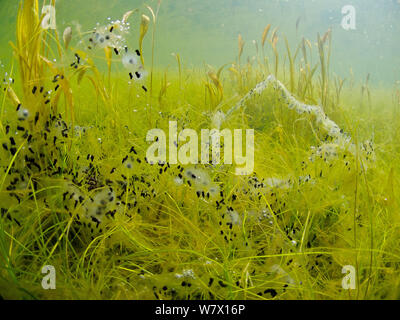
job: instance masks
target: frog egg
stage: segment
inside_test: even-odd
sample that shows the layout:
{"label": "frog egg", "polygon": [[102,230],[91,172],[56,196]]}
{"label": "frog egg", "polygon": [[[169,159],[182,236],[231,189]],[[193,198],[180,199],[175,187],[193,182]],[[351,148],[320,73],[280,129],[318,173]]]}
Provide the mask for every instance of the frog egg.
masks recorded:
{"label": "frog egg", "polygon": [[99,35],[98,42],[98,46],[101,48],[105,48],[106,46],[106,41],[105,37],[101,35],[100,37]]}
{"label": "frog egg", "polygon": [[148,74],[146,70],[145,71],[141,65],[138,70],[134,72],[134,79],[137,81],[141,81],[145,79]]}
{"label": "frog egg", "polygon": [[191,168],[185,171],[185,173],[186,177],[192,181],[196,185],[204,187],[207,187],[211,184],[210,179],[207,173],[203,170],[198,169],[194,168]]}
{"label": "frog egg", "polygon": [[92,202],[88,208],[87,215],[88,218],[96,218],[97,221],[101,222],[104,215],[108,209],[108,206],[113,204],[115,201],[115,195],[112,189],[108,188],[109,189],[106,188],[99,192],[95,195]]}
{"label": "frog egg", "polygon": [[174,181],[176,185],[182,185],[183,184],[183,180],[181,178],[177,177],[174,179]]}
{"label": "frog egg", "polygon": [[89,39],[89,41],[99,42],[98,41],[101,35],[100,34],[98,31],[94,31],[93,34],[94,35],[93,38]]}
{"label": "frog egg", "polygon": [[211,197],[214,197],[218,195],[219,191],[219,187],[217,185],[213,184],[213,186],[212,184],[208,190],[208,193],[209,191]]}
{"label": "frog egg", "polygon": [[18,114],[18,120],[26,120],[29,116],[29,111],[26,109],[19,109]]}
{"label": "frog egg", "polygon": [[108,35],[105,35],[102,33],[96,31],[95,33],[94,31],[94,35],[93,37],[89,39],[89,41],[101,48],[105,48],[105,47],[109,46],[109,45],[111,41],[111,36],[107,34]]}
{"label": "frog egg", "polygon": [[239,215],[236,211],[232,211],[228,213],[232,224],[236,225],[240,225],[241,224],[241,220]]}
{"label": "frog egg", "polygon": [[126,54],[122,57],[122,62],[125,68],[131,71],[135,70],[136,67],[138,63],[136,56],[130,53]]}
{"label": "frog egg", "polygon": [[132,169],[133,167],[133,162],[131,161],[126,161],[125,163],[125,167],[128,169]]}

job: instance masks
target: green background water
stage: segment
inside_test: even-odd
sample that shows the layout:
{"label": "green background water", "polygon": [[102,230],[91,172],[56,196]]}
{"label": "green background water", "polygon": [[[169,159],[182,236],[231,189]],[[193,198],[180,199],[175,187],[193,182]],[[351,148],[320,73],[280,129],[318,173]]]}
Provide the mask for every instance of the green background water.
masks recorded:
{"label": "green background water", "polygon": [[[217,66],[234,61],[237,55],[237,37],[240,32],[246,42],[243,58],[255,56],[254,39],[259,43],[264,27],[271,22],[273,27],[279,27],[279,47],[284,48],[283,34],[287,36],[293,49],[304,35],[315,45],[318,32],[323,35],[331,26],[333,33],[332,71],[343,77],[349,77],[351,67],[357,79],[364,79],[369,72],[373,83],[391,86],[394,81],[400,80],[400,0],[208,0],[163,0],[160,8],[156,44],[156,64],[162,67],[175,66],[175,61],[171,53],[179,53],[187,67],[201,66],[205,63]],[[105,24],[108,16],[114,19],[121,18],[123,13],[131,9],[140,8],[143,13],[150,14],[145,7],[146,3],[155,9],[158,0],[57,0],[57,26],[61,35],[65,27],[76,21],[82,26],[82,30],[90,30],[98,23]],[[0,38],[0,58],[7,67],[11,52],[8,42],[15,39],[15,21],[19,0],[0,0],[0,18],[2,30]],[[344,5],[353,5],[356,9],[356,30],[344,30],[341,26],[342,15],[341,10]],[[131,34],[130,42],[137,44],[138,31]],[[149,36],[145,45],[146,55],[150,52]],[[296,32],[296,22],[300,16],[299,29]],[[316,50],[313,61],[317,62]],[[132,25],[138,28],[138,21]],[[132,21],[139,19],[137,14]]]}

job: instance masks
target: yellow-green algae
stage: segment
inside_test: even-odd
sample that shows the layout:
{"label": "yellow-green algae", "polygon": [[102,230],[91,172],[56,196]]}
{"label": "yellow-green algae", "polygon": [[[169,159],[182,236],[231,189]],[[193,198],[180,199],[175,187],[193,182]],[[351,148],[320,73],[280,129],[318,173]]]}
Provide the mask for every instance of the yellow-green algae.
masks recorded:
{"label": "yellow-green algae", "polygon": [[[177,71],[165,71],[152,68],[151,61],[142,61],[149,75],[143,83],[134,82],[121,58],[122,45],[91,49],[86,34],[81,45],[75,30],[67,51],[58,32],[42,29],[37,0],[21,1],[17,25],[17,42],[11,46],[15,56],[12,80],[2,85],[1,126],[1,172],[0,293],[3,298],[35,299],[399,299],[399,205],[398,201],[400,88],[375,91],[366,84],[362,89],[329,77],[330,32],[317,38],[320,61],[314,66],[309,63],[306,39],[293,53],[287,42],[287,57],[275,50],[278,39],[275,29],[264,33],[265,52],[258,62],[243,61],[243,39],[239,38],[238,61],[218,69],[199,70],[183,68],[177,54]],[[169,120],[177,120],[179,129],[187,127],[200,131],[218,123],[221,128],[255,128],[255,170],[251,176],[237,176],[230,165],[207,166],[151,165],[146,161],[146,131],[156,127],[167,130]],[[156,9],[131,13],[142,21],[142,28],[130,31],[141,39],[156,20]],[[57,273],[57,290],[42,290],[41,267],[53,264]],[[357,275],[356,290],[343,290],[343,265],[354,265]],[[200,187],[192,179],[193,172],[206,182]],[[271,85],[258,85],[267,79]]]}

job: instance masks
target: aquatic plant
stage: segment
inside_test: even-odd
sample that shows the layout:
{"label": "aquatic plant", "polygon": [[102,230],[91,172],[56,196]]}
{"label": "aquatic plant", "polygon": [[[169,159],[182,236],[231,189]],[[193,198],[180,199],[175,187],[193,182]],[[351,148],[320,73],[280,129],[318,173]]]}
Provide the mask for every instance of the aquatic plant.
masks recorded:
{"label": "aquatic plant", "polygon": [[[178,72],[159,70],[151,63],[149,80],[146,76],[144,36],[152,28],[152,57],[153,61],[158,9],[131,10],[82,34],[68,26],[63,33],[63,48],[56,30],[43,29],[38,0],[23,0],[19,8],[16,44],[12,45],[19,66],[19,76],[9,72],[4,79],[1,122],[0,185],[1,206],[0,233],[0,294],[6,298],[180,299],[315,299],[396,298],[400,292],[392,283],[399,275],[398,161],[390,162],[399,154],[397,119],[390,114],[361,118],[366,111],[352,108],[351,91],[340,79],[333,94],[329,65],[330,31],[318,39],[319,66],[310,64],[312,48],[309,40],[303,39],[294,51],[285,39],[285,56],[279,51],[277,29],[267,25],[261,39],[263,60],[244,62],[245,40],[239,35],[237,60],[227,69],[210,67],[204,73],[184,68],[177,53]],[[146,132],[155,126],[166,130],[170,120],[176,120],[178,128],[256,128],[256,171],[248,176],[236,176],[230,165],[173,165],[167,162],[150,163],[146,157]],[[40,271],[43,265],[53,265],[57,271],[57,290],[42,290]],[[342,265],[356,266],[357,290],[347,292],[341,288]],[[390,98],[395,113],[399,106],[398,87]],[[124,35],[137,34],[138,47],[131,47]],[[371,96],[370,108],[381,108],[372,103],[372,92],[366,83],[362,92]],[[128,20],[134,17],[140,21],[138,29],[132,30]],[[285,67],[279,62],[289,60],[289,77],[287,82]],[[302,52],[303,60],[296,59]]]}

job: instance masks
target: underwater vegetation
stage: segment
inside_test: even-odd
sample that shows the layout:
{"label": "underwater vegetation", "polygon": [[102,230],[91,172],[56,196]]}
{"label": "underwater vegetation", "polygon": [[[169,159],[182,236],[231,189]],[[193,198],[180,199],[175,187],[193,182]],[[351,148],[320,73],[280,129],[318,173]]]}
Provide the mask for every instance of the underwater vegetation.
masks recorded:
{"label": "underwater vegetation", "polygon": [[[157,51],[157,17],[161,5],[130,10],[84,31],[72,25],[59,33],[46,12],[42,13],[37,0],[20,1],[15,41],[9,45],[14,54],[12,70],[2,73],[0,137],[0,296],[7,299],[394,299],[400,298],[400,219],[399,213],[400,85],[378,90],[370,86],[368,79],[361,84],[335,76],[330,70],[330,53],[334,42],[331,30],[317,36],[315,44],[305,38],[293,48],[279,30],[270,25],[260,32],[260,42],[255,41],[257,57],[245,59],[247,42],[238,34],[237,60],[217,68],[207,65],[199,69],[185,67],[179,54],[175,55],[177,67],[165,70],[154,67],[154,56]],[[221,163],[174,164],[148,161],[146,133],[153,128],[168,130],[169,121],[176,121],[178,129],[255,129],[254,170],[250,175],[236,175],[233,165]],[[42,267],[52,265],[56,272],[56,289],[47,291],[42,286]],[[343,266],[353,266],[355,271],[354,289],[343,286]],[[149,49],[144,46],[144,37],[151,37]],[[147,60],[145,50],[152,51]]]}

